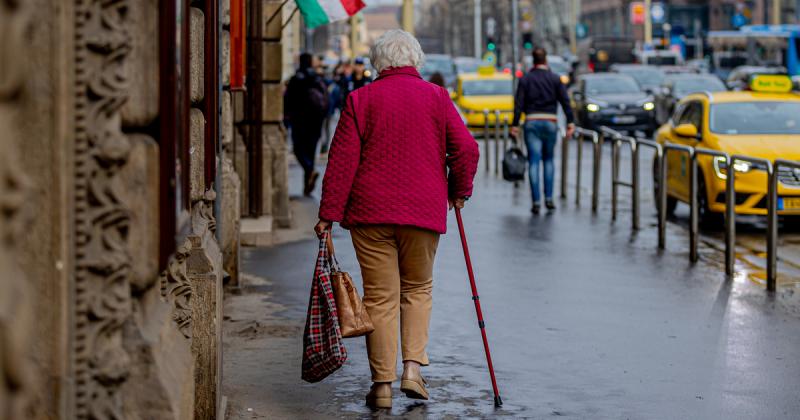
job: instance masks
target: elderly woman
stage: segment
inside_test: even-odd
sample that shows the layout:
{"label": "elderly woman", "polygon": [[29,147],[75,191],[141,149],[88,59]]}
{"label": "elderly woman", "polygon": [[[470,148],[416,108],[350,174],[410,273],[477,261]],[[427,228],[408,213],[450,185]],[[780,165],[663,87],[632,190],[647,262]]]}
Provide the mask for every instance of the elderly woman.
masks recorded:
{"label": "elderly woman", "polygon": [[423,80],[418,72],[424,57],[419,43],[411,34],[400,30],[390,30],[377,40],[370,53],[371,61],[380,74],[376,81],[351,93],[348,97],[333,139],[324,180],[318,223],[315,229],[319,235],[335,221],[349,229],[361,270],[364,288],[363,300],[376,329],[366,338],[373,385],[366,398],[368,405],[374,408],[391,408],[392,384],[396,379],[398,329],[402,339],[402,358],[404,366],[400,389],[410,398],[428,399],[426,385],[419,368],[429,364],[426,349],[431,308],[432,268],[440,234],[445,233],[448,207],[462,207],[471,193],[479,156],[477,144],[464,125],[450,98],[447,90]]}

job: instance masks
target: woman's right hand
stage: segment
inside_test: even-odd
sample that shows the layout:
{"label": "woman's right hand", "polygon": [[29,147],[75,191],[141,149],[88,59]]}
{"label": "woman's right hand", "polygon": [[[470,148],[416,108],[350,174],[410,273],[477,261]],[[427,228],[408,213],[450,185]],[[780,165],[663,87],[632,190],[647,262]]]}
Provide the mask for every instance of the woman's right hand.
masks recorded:
{"label": "woman's right hand", "polygon": [[456,199],[450,198],[448,200],[449,206],[449,210],[452,210],[454,207],[459,209],[463,209],[465,204],[465,198],[460,198]]}

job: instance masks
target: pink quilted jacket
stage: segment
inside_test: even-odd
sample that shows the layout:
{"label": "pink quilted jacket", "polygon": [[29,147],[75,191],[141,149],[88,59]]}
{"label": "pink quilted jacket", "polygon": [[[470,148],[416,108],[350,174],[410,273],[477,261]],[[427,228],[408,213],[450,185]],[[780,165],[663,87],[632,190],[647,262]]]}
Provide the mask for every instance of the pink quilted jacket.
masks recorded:
{"label": "pink quilted jacket", "polygon": [[324,180],[319,216],[323,220],[339,222],[345,227],[368,224],[387,224],[410,225],[445,234],[448,196],[458,198],[471,196],[479,156],[477,143],[466,128],[445,89],[424,81],[413,66],[385,69],[375,82],[357,90],[349,95],[333,138]]}

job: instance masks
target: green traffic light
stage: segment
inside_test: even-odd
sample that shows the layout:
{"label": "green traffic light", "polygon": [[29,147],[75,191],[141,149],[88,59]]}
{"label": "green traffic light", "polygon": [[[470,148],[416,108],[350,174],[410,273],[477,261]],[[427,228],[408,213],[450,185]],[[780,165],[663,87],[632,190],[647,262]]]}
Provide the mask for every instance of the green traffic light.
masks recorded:
{"label": "green traffic light", "polygon": [[532,49],[532,43],[527,42],[524,44],[524,48],[527,49]]}
{"label": "green traffic light", "polygon": [[488,50],[490,51],[494,51],[496,47],[497,46],[493,43],[489,43],[487,47]]}

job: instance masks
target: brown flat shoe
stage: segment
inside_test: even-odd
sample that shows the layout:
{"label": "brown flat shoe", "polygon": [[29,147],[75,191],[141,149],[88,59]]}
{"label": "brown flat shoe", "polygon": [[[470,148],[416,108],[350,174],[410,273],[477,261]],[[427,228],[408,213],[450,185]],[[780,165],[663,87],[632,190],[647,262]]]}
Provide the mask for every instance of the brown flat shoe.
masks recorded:
{"label": "brown flat shoe", "polygon": [[379,383],[381,384],[374,384],[366,397],[366,405],[374,409],[391,409],[392,405],[392,390],[390,384]]}
{"label": "brown flat shoe", "polygon": [[429,400],[429,394],[426,388],[427,382],[421,375],[413,375],[404,371],[401,382],[401,390],[408,398],[425,400]]}

